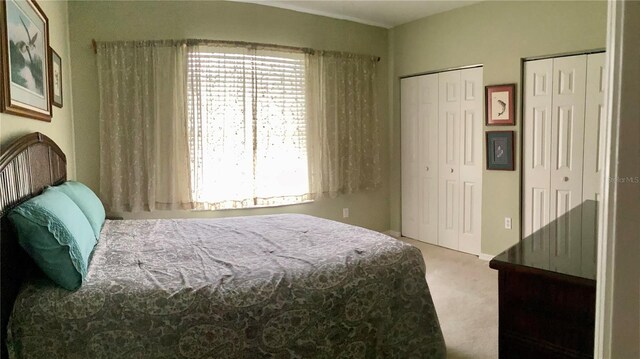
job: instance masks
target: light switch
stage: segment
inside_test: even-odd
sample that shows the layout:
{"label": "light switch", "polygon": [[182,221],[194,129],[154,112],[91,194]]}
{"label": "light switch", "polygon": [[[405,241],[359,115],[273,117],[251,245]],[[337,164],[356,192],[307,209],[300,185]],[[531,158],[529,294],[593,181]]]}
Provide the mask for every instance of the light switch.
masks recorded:
{"label": "light switch", "polygon": [[504,225],[505,229],[512,229],[512,221],[510,217],[505,217],[504,220]]}

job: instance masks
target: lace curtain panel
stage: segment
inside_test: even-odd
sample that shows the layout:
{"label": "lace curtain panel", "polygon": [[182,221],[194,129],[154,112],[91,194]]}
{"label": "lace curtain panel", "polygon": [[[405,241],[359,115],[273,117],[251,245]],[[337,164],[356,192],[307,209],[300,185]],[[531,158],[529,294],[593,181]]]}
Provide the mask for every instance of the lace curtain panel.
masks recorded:
{"label": "lace curtain panel", "polygon": [[263,47],[201,44],[185,41],[98,42],[97,56],[100,102],[100,195],[110,211],[139,211],[161,209],[225,209],[288,204],[376,188],[381,182],[380,153],[381,136],[377,110],[376,57],[324,51],[305,53]]}
{"label": "lace curtain panel", "polygon": [[310,191],[315,199],[324,196],[334,197],[339,193],[352,193],[376,188],[381,182],[380,153],[380,125],[377,112],[377,104],[376,67],[379,59],[371,56],[320,51],[306,55],[306,87],[307,133],[309,165]]}
{"label": "lace curtain panel", "polygon": [[186,46],[183,42],[163,41],[110,42],[97,43],[97,59],[100,105],[99,115],[100,127],[100,196],[110,211],[138,211],[160,209],[191,209],[189,154],[187,137],[186,80]]}

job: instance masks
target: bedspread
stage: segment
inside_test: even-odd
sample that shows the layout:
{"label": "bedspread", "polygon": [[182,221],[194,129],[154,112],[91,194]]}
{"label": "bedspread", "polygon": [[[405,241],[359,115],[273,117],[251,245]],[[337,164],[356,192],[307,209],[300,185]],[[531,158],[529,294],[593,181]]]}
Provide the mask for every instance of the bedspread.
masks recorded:
{"label": "bedspread", "polygon": [[76,292],[68,292],[42,277],[31,278],[22,288],[10,319],[7,345],[13,358],[368,358],[444,358],[444,341],[426,281],[424,262],[419,249],[382,234],[358,227],[304,215],[272,215],[216,219],[107,220],[93,255],[85,283]]}

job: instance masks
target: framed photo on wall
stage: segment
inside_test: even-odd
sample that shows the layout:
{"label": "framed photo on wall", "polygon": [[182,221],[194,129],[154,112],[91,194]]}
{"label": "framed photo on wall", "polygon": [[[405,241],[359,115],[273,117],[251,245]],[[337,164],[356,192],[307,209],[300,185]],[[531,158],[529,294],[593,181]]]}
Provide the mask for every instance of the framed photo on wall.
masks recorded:
{"label": "framed photo on wall", "polygon": [[486,138],[487,160],[487,170],[506,170],[511,171],[515,169],[514,156],[514,131],[486,131]]}
{"label": "framed photo on wall", "polygon": [[50,50],[51,54],[50,56],[51,62],[50,79],[51,77],[51,96],[53,105],[62,108],[63,106],[62,67],[61,60],[60,56],[51,48]]}
{"label": "framed photo on wall", "polygon": [[486,86],[486,117],[487,125],[515,125],[515,84],[506,84],[500,85]]}
{"label": "framed photo on wall", "polygon": [[2,68],[0,80],[1,97],[0,108],[3,112],[50,122],[52,113],[50,85],[50,63],[48,19],[37,3],[33,0],[5,0],[0,2],[0,53]]}

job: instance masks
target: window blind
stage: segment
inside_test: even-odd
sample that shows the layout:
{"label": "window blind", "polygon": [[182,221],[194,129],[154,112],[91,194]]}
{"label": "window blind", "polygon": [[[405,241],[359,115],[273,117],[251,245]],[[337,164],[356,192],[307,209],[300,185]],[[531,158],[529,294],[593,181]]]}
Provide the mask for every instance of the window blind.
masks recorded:
{"label": "window blind", "polygon": [[288,204],[307,200],[309,191],[305,115],[305,63],[303,54],[250,49],[197,46],[189,49],[187,65],[187,77],[189,130],[192,183],[192,196],[199,209],[219,209]]}

